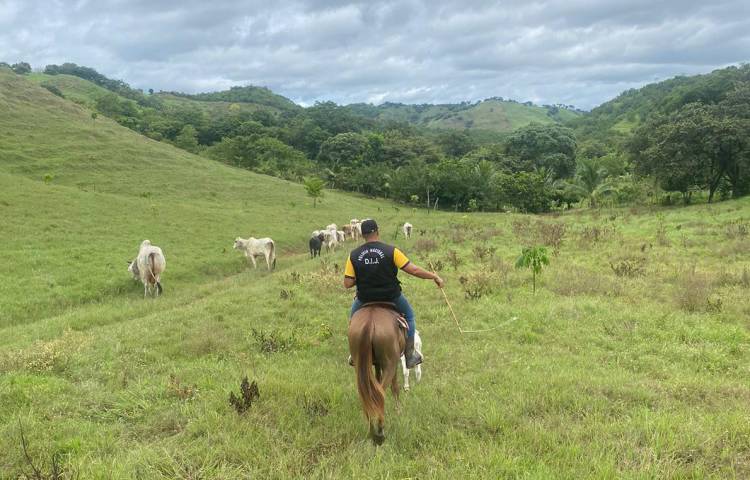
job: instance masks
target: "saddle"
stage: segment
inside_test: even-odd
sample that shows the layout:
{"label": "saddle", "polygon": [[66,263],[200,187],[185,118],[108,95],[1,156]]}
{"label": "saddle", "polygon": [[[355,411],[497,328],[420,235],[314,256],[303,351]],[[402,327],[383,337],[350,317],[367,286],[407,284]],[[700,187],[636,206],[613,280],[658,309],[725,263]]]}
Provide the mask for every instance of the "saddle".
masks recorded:
{"label": "saddle", "polygon": [[368,307],[379,307],[391,310],[394,314],[394,318],[396,321],[399,327],[403,332],[405,336],[408,329],[408,324],[405,318],[401,312],[397,309],[395,304],[391,302],[379,301],[375,301],[373,302],[369,302],[362,304],[361,308]]}

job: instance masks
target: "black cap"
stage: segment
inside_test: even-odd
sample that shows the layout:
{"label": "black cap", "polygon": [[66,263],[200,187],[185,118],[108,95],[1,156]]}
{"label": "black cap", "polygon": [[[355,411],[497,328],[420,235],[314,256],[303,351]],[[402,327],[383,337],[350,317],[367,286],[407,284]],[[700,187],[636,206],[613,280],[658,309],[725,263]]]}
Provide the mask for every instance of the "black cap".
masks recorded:
{"label": "black cap", "polygon": [[378,231],[378,226],[375,220],[369,219],[362,222],[361,229],[363,235],[371,234],[372,233]]}

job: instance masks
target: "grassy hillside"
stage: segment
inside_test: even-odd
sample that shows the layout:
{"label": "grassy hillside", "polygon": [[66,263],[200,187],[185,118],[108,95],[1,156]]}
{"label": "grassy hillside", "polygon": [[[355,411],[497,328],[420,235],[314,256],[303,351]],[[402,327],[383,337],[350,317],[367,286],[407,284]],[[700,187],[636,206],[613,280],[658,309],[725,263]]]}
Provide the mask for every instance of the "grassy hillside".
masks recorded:
{"label": "grassy hillside", "polygon": [[388,121],[398,121],[435,129],[457,129],[483,132],[506,133],[533,122],[548,123],[559,121],[567,121],[580,115],[572,111],[564,109],[552,110],[542,107],[495,99],[489,99],[475,104],[413,105],[394,103],[387,103],[377,106],[365,104],[355,104],[347,106],[353,111],[371,118]]}
{"label": "grassy hillside", "polygon": [[[24,78],[0,70],[0,259],[6,268],[0,286],[0,478],[16,478],[29,469],[19,439],[23,428],[31,459],[47,473],[54,456],[65,472],[87,478],[740,478],[750,475],[748,288],[750,284],[750,200],[669,210],[619,210],[551,216],[428,214],[333,192],[314,210],[298,185],[222,166],[143,137],[53,95]],[[448,282],[446,291],[465,329],[495,329],[481,334],[459,334],[433,284],[404,278],[404,288],[416,309],[426,357],[423,380],[403,396],[399,414],[389,396],[385,446],[376,449],[367,439],[350,369],[346,364],[346,317],[351,294],[340,287],[344,251],[310,261],[304,252],[308,232],[322,224],[370,215],[377,218],[390,241],[397,224],[407,219],[426,235],[397,242],[419,265],[434,262]],[[164,297],[146,300],[124,268],[144,237],[165,249]],[[272,235],[280,246],[279,269],[272,273],[249,270],[231,245],[234,236]],[[530,273],[511,267],[523,244],[559,244],[532,295]],[[226,400],[245,375],[258,383],[260,397],[246,414],[239,416]]]}
{"label": "grassy hillside", "polygon": [[615,98],[593,109],[590,114],[569,123],[575,127],[580,137],[591,137],[609,142],[623,135],[628,134],[651,116],[671,113],[688,103],[695,102],[714,104],[719,102],[741,82],[750,82],[750,65],[739,65],[717,70],[704,75],[680,76],[664,81],[650,84],[638,89],[633,89],[623,92]]}

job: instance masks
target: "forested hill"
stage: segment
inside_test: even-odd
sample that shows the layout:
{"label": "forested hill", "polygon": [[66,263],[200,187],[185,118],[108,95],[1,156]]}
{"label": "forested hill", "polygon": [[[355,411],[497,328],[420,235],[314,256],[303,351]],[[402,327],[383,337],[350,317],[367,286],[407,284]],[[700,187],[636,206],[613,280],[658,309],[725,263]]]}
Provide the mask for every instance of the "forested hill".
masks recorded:
{"label": "forested hill", "polygon": [[567,121],[578,117],[583,113],[568,105],[553,105],[537,106],[529,102],[522,103],[501,98],[491,98],[475,103],[465,102],[454,104],[418,104],[386,103],[376,105],[360,103],[345,106],[353,113],[378,120],[405,122],[417,126],[436,129],[475,130],[506,133],[535,122],[544,124]]}
{"label": "forested hill", "polygon": [[169,92],[173,95],[200,101],[215,102],[250,103],[274,108],[283,111],[287,111],[300,109],[301,107],[289,99],[281,95],[276,94],[266,87],[250,86],[235,86],[225,91],[194,94],[186,94],[175,92]]}
{"label": "forested hill", "polygon": [[595,138],[606,143],[611,143],[624,138],[654,115],[664,115],[671,114],[687,104],[696,102],[713,106],[724,100],[739,84],[750,82],[750,65],[746,64],[741,66],[733,66],[717,70],[707,74],[691,76],[680,76],[664,81],[647,85],[639,89],[631,89],[593,109],[589,114],[570,123],[575,129],[578,137]]}

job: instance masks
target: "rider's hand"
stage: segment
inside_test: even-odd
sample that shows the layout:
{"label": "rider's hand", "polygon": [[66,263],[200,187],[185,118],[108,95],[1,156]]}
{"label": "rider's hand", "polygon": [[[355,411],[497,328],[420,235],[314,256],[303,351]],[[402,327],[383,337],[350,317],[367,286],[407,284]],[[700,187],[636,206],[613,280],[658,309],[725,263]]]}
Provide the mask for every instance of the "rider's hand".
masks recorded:
{"label": "rider's hand", "polygon": [[436,284],[439,288],[443,288],[445,283],[443,279],[439,276],[436,275],[434,279],[434,280]]}

